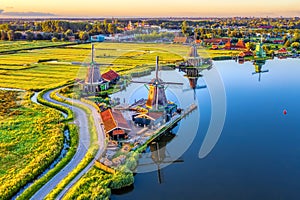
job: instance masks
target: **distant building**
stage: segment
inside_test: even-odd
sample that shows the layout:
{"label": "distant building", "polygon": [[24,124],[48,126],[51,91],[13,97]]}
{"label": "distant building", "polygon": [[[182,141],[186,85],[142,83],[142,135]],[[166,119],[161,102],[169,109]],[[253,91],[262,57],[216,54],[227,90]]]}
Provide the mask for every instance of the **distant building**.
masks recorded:
{"label": "distant building", "polygon": [[274,40],[273,43],[276,44],[284,44],[284,40]]}
{"label": "distant building", "polygon": [[225,44],[224,49],[229,50],[233,49],[232,48],[232,45],[230,41],[229,41]]}
{"label": "distant building", "polygon": [[102,35],[95,35],[90,37],[91,42],[101,42],[105,41],[105,37]]}
{"label": "distant building", "polygon": [[281,55],[285,55],[289,53],[288,52],[286,48],[282,48],[278,50],[277,53],[277,54]]}
{"label": "distant building", "polygon": [[187,43],[187,37],[175,37],[173,41],[174,43],[183,44]]}
{"label": "distant building", "polygon": [[218,45],[213,44],[211,48],[213,50],[217,50],[218,49]]}
{"label": "distant building", "polygon": [[240,39],[234,47],[236,49],[245,49],[246,47],[244,41]]}
{"label": "distant building", "polygon": [[70,42],[75,42],[76,40],[75,36],[69,36],[67,37]]}
{"label": "distant building", "polygon": [[228,38],[212,38],[210,39],[204,39],[204,42],[209,44],[218,45],[222,45],[226,43],[232,39]]}

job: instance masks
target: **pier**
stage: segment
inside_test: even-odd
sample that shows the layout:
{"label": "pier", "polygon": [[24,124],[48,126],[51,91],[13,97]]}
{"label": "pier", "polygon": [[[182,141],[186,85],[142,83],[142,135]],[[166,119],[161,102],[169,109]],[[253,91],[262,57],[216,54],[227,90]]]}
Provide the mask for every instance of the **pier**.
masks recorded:
{"label": "pier", "polygon": [[174,119],[173,119],[162,126],[152,134],[151,138],[150,138],[143,144],[139,147],[134,150],[136,151],[143,151],[147,146],[149,144],[163,134],[174,127],[180,120],[184,118],[192,112],[197,108],[197,106],[196,104],[192,104],[178,116]]}

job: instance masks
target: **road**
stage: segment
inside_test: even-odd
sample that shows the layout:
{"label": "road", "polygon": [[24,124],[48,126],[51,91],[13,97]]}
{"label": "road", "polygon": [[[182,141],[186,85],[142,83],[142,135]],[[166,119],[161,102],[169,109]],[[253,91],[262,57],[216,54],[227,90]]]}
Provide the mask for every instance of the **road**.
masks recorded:
{"label": "road", "polygon": [[[48,101],[57,104],[70,108],[74,112],[75,116],[75,122],[79,127],[79,142],[77,150],[74,156],[70,162],[58,173],[38,191],[30,199],[37,200],[41,200],[51,192],[61,180],[62,180],[77,166],[86,155],[87,151],[91,144],[88,123],[88,117],[86,113],[81,109],[75,106],[74,106],[56,101],[50,98],[50,93],[53,91],[50,91],[43,95],[43,98]],[[105,134],[103,129],[100,123],[101,118],[96,109],[92,106],[88,104],[84,103],[80,101],[67,98],[60,96],[63,98],[71,102],[77,103],[87,107],[91,110],[98,136],[98,141],[94,141],[99,144],[99,149],[95,157],[95,158],[99,158],[105,149]],[[82,176],[93,166],[95,159],[94,159],[83,169],[81,173],[76,176],[59,195],[57,198],[61,199],[66,193],[76,182]]]}

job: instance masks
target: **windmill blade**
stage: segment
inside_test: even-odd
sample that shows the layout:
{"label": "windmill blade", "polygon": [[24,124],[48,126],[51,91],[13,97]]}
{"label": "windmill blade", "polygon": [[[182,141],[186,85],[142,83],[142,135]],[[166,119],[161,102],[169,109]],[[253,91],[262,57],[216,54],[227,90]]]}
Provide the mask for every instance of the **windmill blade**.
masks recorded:
{"label": "windmill blade", "polygon": [[129,82],[134,83],[138,83],[147,84],[151,84],[151,82],[147,81],[136,81],[132,80]]}
{"label": "windmill blade", "polygon": [[183,85],[183,83],[173,82],[164,82],[161,84],[167,85],[165,84],[172,85]]}
{"label": "windmill blade", "polygon": [[76,62],[71,62],[72,65],[77,65],[88,66],[92,65],[97,66],[113,66],[113,64],[105,63],[90,63]]}
{"label": "windmill blade", "polygon": [[252,72],[252,75],[263,73],[266,73],[270,71],[268,70],[263,70],[259,72]]}
{"label": "windmill blade", "polygon": [[163,181],[161,180],[163,179],[162,176],[162,172],[160,168],[160,166],[158,163],[157,167],[158,165],[158,171],[157,169],[158,175],[158,181],[160,185]]}
{"label": "windmill blade", "polygon": [[202,85],[202,86],[197,85],[195,89],[204,89],[208,87],[206,85]]}
{"label": "windmill blade", "polygon": [[159,68],[158,70],[159,64],[159,56],[157,56],[156,59],[156,80],[158,80],[159,76],[158,78],[158,74]]}
{"label": "windmill blade", "polygon": [[113,66],[113,64],[107,63],[93,63],[94,66]]}
{"label": "windmill blade", "polygon": [[187,92],[192,90],[203,89],[207,88],[207,86],[206,85],[202,85],[202,86],[197,85],[196,88],[189,88],[181,90],[184,92]]}

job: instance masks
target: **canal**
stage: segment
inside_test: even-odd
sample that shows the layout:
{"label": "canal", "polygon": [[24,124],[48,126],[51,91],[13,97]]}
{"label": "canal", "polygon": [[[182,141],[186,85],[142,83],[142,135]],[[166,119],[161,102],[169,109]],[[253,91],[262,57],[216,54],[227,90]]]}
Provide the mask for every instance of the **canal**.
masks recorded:
{"label": "canal", "polygon": [[[300,126],[299,121],[300,105],[300,78],[300,59],[275,59],[260,63],[246,62],[242,64],[232,61],[222,61],[214,62],[214,68],[203,72],[203,77],[198,79],[198,85],[207,84],[207,88],[195,90],[196,100],[199,109],[180,122],[172,131],[149,146],[147,152],[142,155],[133,186],[121,191],[114,191],[111,200],[136,199],[251,199],[298,199],[300,195]],[[173,101],[178,101],[182,107],[189,105],[194,98],[194,91],[182,92],[187,89],[170,88],[166,95]],[[177,72],[161,72],[163,78],[184,82],[186,88],[188,81],[183,75]],[[132,92],[129,86],[130,97],[134,99]],[[142,87],[133,84],[132,88]],[[225,98],[225,109],[222,103]],[[176,75],[181,75],[181,79]]]}

